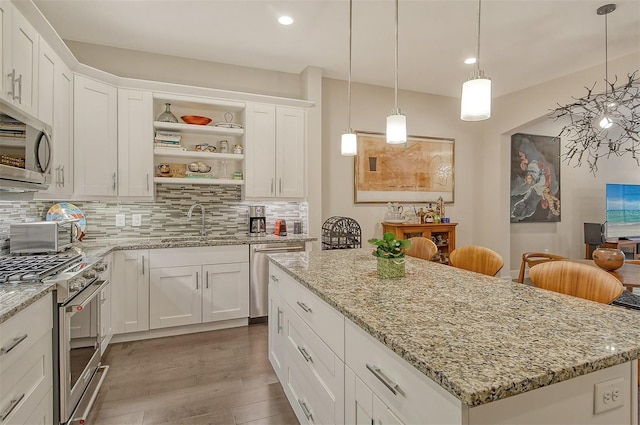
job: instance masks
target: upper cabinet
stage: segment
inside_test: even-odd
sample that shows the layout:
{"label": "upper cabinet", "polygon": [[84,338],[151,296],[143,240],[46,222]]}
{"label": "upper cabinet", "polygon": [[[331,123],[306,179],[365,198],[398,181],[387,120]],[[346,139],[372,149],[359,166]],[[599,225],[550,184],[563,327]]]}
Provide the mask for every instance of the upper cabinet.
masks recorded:
{"label": "upper cabinet", "polygon": [[[153,148],[155,182],[174,184],[240,185],[244,184],[242,165],[244,159],[245,129],[245,103],[208,98],[154,93],[154,127]],[[187,116],[203,117],[211,121],[200,124],[187,123],[182,117]],[[169,109],[178,122],[166,122],[160,116]]]}
{"label": "upper cabinet", "polygon": [[88,198],[117,196],[118,191],[118,154],[118,143],[117,90],[114,86],[76,74],[74,80],[74,198]]}
{"label": "upper cabinet", "polygon": [[245,198],[305,198],[305,157],[306,135],[306,113],[304,109],[262,104],[249,104],[247,108],[246,162],[245,166],[246,181]]}
{"label": "upper cabinet", "polygon": [[118,182],[118,197],[153,198],[153,155],[152,151],[153,129],[152,121],[153,111],[152,92],[126,89],[118,89]]}
{"label": "upper cabinet", "polygon": [[37,100],[39,35],[33,27],[15,7],[9,1],[1,1],[0,10],[2,14],[2,63],[3,77],[1,97],[31,116],[38,117]]}
{"label": "upper cabinet", "polygon": [[71,197],[73,190],[73,74],[63,61],[57,56],[45,41],[40,39],[39,68],[39,94],[38,107],[40,119],[52,125],[53,156],[51,169],[52,173],[52,181],[47,191],[35,194],[35,199],[58,199],[62,196],[66,198]]}

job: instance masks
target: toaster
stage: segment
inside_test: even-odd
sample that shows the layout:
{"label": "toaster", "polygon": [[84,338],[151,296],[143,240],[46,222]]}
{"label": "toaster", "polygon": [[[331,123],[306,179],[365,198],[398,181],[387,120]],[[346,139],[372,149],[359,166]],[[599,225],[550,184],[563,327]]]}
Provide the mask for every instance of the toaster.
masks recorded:
{"label": "toaster", "polygon": [[73,242],[78,241],[78,236],[81,232],[78,224],[78,220],[70,220],[66,221],[46,221],[23,223],[12,223],[10,226],[10,254],[33,254],[44,253],[53,254],[64,251],[72,246]]}
{"label": "toaster", "polygon": [[287,234],[286,221],[283,219],[276,219],[274,231],[274,234],[280,236],[286,236]]}

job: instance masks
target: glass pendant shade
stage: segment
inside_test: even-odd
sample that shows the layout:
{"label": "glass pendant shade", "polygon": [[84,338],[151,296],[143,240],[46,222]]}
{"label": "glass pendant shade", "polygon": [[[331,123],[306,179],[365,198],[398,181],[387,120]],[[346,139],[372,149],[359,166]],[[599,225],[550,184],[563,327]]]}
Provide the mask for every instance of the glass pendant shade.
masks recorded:
{"label": "glass pendant shade", "polygon": [[355,133],[349,131],[342,134],[341,139],[341,156],[355,156],[357,153],[357,137]]}
{"label": "glass pendant shade", "polygon": [[463,84],[461,106],[461,119],[465,121],[478,121],[490,118],[491,114],[491,80],[481,75],[470,79]]}
{"label": "glass pendant shade", "polygon": [[396,113],[392,115],[387,116],[386,137],[386,142],[390,144],[403,144],[407,142],[406,117],[405,115],[400,113],[400,111],[396,111]]}

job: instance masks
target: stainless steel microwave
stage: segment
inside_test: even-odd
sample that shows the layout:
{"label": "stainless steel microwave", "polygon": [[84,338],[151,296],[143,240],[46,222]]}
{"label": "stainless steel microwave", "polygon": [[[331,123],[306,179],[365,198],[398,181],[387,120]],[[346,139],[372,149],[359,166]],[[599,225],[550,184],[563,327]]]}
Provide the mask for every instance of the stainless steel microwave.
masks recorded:
{"label": "stainless steel microwave", "polygon": [[15,190],[21,191],[30,190],[45,190],[49,186],[51,179],[52,144],[50,136],[51,128],[47,125],[21,112],[0,98],[0,190],[8,191]]}
{"label": "stainless steel microwave", "polygon": [[10,223],[10,254],[28,254],[47,253],[51,254],[63,251],[71,246],[79,237],[81,231],[77,220],[68,220],[64,221],[47,221],[23,223]]}

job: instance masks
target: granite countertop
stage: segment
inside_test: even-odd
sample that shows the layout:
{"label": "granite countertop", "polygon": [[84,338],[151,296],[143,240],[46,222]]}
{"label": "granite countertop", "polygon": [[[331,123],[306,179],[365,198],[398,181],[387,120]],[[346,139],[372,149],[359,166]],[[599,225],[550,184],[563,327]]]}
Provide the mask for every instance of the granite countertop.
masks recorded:
{"label": "granite countertop", "polygon": [[[71,249],[92,259],[98,259],[113,251],[122,250],[192,247],[219,246],[229,245],[298,242],[313,241],[317,239],[304,234],[290,234],[286,236],[269,235],[262,237],[257,237],[241,234],[235,236],[181,237],[160,237],[109,239],[90,240],[76,243]],[[18,284],[10,283],[4,284],[0,285],[0,323],[4,322],[43,296],[55,289],[55,283],[22,283]]]}
{"label": "granite countertop", "polygon": [[501,399],[629,361],[640,357],[640,314],[634,311],[581,299],[410,257],[406,257],[406,277],[398,279],[378,279],[376,272],[376,259],[367,248],[360,249],[274,254],[268,256],[276,265],[468,406],[476,406]]}

